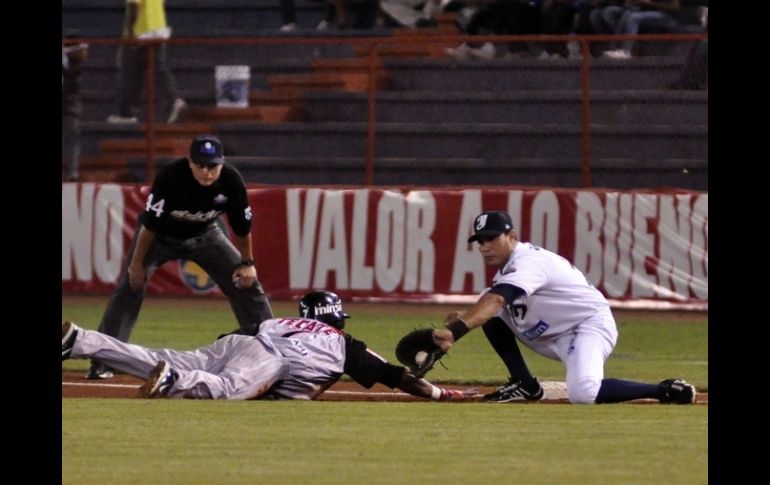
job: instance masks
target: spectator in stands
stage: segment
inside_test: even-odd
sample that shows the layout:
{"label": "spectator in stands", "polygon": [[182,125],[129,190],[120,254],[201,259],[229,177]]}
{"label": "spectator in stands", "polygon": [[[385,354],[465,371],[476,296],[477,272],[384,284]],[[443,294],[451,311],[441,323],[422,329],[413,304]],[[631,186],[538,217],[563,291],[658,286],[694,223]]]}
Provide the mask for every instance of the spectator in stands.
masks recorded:
{"label": "spectator in stands", "polygon": [[334,14],[335,26],[339,29],[345,29],[349,28],[358,29],[368,29],[374,27],[379,9],[379,0],[327,0],[327,3],[333,8]]}
{"label": "spectator in stands", "polygon": [[414,28],[433,27],[438,26],[438,22],[433,18],[440,9],[441,0],[380,0],[380,8],[386,19],[398,26]]}
{"label": "spectator in stands", "polygon": [[[680,0],[628,0],[615,30],[617,35],[637,35],[642,27],[649,33],[664,33],[669,31],[678,24],[672,14],[681,9]],[[632,39],[623,41],[622,48],[603,52],[605,57],[616,59],[629,59],[632,55],[632,51],[635,41]]]}
{"label": "spectator in stands", "polygon": [[[295,0],[280,0],[280,12],[282,21],[282,25],[280,29],[283,32],[292,32],[298,28]],[[335,2],[331,0],[313,0],[324,4],[324,18],[317,24],[316,29],[323,31],[328,30],[333,27],[337,28],[337,16]],[[345,8],[342,15],[346,16],[348,14]]]}
{"label": "spectator in stands", "polygon": [[[624,10],[623,4],[624,0],[591,0],[592,6],[587,14],[588,18],[588,26],[590,30],[579,31],[578,33],[585,34],[614,34],[621,16]],[[599,56],[609,49],[609,43],[596,41],[590,44],[592,56]],[[582,27],[584,30],[586,26],[584,23]]]}
{"label": "spectator in stands", "polygon": [[[467,22],[461,22],[458,26],[462,32],[471,35],[478,35],[482,29],[497,35],[534,35],[541,34],[543,30],[543,23],[542,0],[494,0],[490,3],[485,1],[473,0],[466,3],[470,5],[479,5],[473,9]],[[446,50],[447,54],[458,59],[465,59],[472,57],[483,59],[493,59],[496,55],[496,50],[490,42],[477,47],[470,44],[460,44],[457,48],[450,48]],[[509,54],[536,57],[544,52],[542,46],[536,43],[513,42],[508,46]]]}
{"label": "spectator in stands", "polygon": [[[578,0],[545,0],[542,7],[543,23],[543,28],[542,33],[548,35],[567,35],[572,31],[575,22],[577,9],[582,2]],[[545,53],[552,58],[569,57],[568,46],[566,42],[546,42],[544,45]]]}
{"label": "spectator in stands", "polygon": [[[65,167],[64,180],[69,181],[77,181],[79,177],[79,170],[81,150],[81,129],[80,122],[83,108],[80,93],[80,84],[83,62],[87,59],[88,48],[87,44],[82,44],[62,46],[62,157]],[[64,38],[77,38],[78,34],[71,30]]]}
{"label": "spectator in stands", "polygon": [[291,32],[297,29],[297,24],[296,8],[294,0],[280,0],[280,4],[279,4],[282,23],[280,30],[283,32]]}
{"label": "spectator in stands", "polygon": [[[107,121],[111,123],[136,123],[137,119],[133,113],[145,81],[145,73],[148,46],[131,44],[123,44],[118,47],[117,60],[118,68],[117,91],[117,114],[110,115]],[[160,39],[168,39],[172,32],[166,21],[165,0],[126,0],[124,23],[122,37],[126,39],[139,39],[143,40]],[[179,95],[174,77],[168,65],[165,43],[156,44],[155,59],[158,84],[166,102],[170,104],[170,109],[163,110],[168,112],[167,123],[175,123],[187,104]]]}
{"label": "spectator in stands", "polygon": [[[685,64],[680,73],[678,79],[669,84],[667,88],[673,90],[703,90],[707,88],[708,72],[708,39],[702,39],[695,43],[689,51]],[[707,17],[705,20],[705,31],[708,32]]]}

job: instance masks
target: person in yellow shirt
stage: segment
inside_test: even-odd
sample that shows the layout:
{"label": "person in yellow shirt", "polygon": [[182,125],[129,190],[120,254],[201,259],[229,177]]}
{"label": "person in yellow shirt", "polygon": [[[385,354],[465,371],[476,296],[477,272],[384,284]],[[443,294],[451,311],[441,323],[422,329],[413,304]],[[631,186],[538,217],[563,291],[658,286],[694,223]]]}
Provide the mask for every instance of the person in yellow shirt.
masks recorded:
{"label": "person in yellow shirt", "polygon": [[[148,46],[132,44],[119,45],[117,56],[118,73],[117,78],[117,93],[116,97],[117,113],[109,116],[107,121],[111,123],[134,123],[138,121],[134,113],[142,88],[146,84],[145,73]],[[126,39],[139,39],[146,40],[170,38],[171,30],[166,21],[165,0],[126,0],[125,16],[122,37]],[[167,123],[175,123],[186,107],[186,103],[179,95],[175,79],[168,65],[166,43],[156,44],[155,65],[157,83],[159,91],[166,102],[165,110],[168,112]]]}

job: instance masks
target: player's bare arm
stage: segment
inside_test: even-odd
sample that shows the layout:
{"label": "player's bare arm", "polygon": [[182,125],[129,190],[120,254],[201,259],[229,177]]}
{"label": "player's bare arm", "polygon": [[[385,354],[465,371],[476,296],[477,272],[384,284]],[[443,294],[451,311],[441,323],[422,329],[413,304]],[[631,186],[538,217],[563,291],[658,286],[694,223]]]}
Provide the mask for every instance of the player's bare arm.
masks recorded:
{"label": "player's bare arm", "polygon": [[131,260],[128,266],[127,270],[130,286],[133,291],[137,291],[141,290],[145,283],[146,279],[146,270],[143,263],[148,250],[156,234],[142,225],[137,238],[137,243]]}
{"label": "player's bare arm", "polygon": [[466,311],[462,310],[458,311],[454,311],[448,314],[445,318],[443,322],[445,326],[449,323],[450,323],[459,319],[463,319],[465,315]]}
{"label": "player's bare arm", "polygon": [[434,385],[422,378],[419,379],[412,375],[409,371],[405,371],[397,386],[401,390],[415,396],[436,400],[444,401],[448,400],[461,399],[473,394],[473,392],[467,393],[460,390],[442,388]]}
{"label": "player's bare arm", "polygon": [[505,303],[504,297],[496,293],[488,292],[479,299],[470,309],[465,312],[454,312],[449,314],[444,322],[447,329],[440,329],[434,330],[433,336],[436,343],[443,351],[447,351],[456,340],[458,338],[468,331],[480,326],[496,315]]}
{"label": "player's bare arm", "polygon": [[252,240],[251,233],[248,233],[244,236],[234,236],[234,243],[241,255],[242,263],[233,271],[233,281],[238,288],[248,288],[254,286],[257,281],[257,273],[252,254]]}

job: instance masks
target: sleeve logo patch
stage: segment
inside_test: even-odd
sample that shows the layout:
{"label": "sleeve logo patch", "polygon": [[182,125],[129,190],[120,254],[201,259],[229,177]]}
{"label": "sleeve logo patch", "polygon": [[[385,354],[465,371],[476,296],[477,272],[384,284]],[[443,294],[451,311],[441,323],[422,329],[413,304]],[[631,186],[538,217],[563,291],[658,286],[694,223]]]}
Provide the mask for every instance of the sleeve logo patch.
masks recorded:
{"label": "sleeve logo patch", "polygon": [[523,333],[529,340],[533,340],[543,334],[550,326],[550,325],[542,320],[540,320],[532,327]]}

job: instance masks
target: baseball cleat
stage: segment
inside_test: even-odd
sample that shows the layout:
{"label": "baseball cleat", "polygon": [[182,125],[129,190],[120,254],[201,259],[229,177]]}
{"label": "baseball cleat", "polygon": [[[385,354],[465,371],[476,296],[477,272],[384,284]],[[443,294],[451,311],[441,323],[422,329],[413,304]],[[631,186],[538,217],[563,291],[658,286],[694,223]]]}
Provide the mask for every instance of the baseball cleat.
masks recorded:
{"label": "baseball cleat", "polygon": [[85,376],[86,379],[92,380],[109,379],[114,376],[113,370],[109,367],[105,365],[98,362],[93,361],[88,371]]}
{"label": "baseball cleat", "polygon": [[70,321],[65,321],[62,325],[62,355],[61,360],[63,361],[69,359],[77,336],[78,331],[78,327],[74,323]]}
{"label": "baseball cleat", "polygon": [[531,381],[527,382],[520,380],[516,381],[512,378],[505,385],[500,387],[493,392],[483,396],[486,402],[502,403],[516,401],[537,401],[543,398],[545,392],[536,377],[533,377]]}
{"label": "baseball cleat", "polygon": [[167,396],[171,388],[179,377],[178,373],[170,367],[168,363],[164,361],[159,361],[153,369],[144,385],[140,387],[140,394],[142,397],[149,398],[163,397]]}
{"label": "baseball cleat", "polygon": [[691,404],[695,402],[697,392],[694,386],[682,379],[668,379],[659,383],[658,387],[659,399],[660,403]]}

